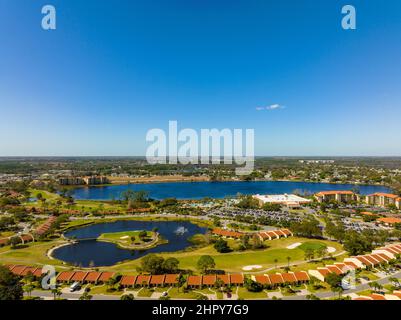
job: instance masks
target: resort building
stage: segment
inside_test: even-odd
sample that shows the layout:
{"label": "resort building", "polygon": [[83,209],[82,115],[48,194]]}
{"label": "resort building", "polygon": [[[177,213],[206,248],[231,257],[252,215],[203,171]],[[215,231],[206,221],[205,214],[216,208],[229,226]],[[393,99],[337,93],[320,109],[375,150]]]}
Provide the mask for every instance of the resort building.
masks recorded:
{"label": "resort building", "polygon": [[397,209],[401,209],[401,197],[397,195],[384,193],[377,193],[366,196],[366,203],[368,204],[377,206],[382,207],[387,207],[390,205],[394,205]]}
{"label": "resort building", "polygon": [[62,185],[96,185],[107,184],[110,182],[108,178],[104,176],[88,176],[84,177],[64,177],[59,179],[59,184]]}
{"label": "resort building", "polygon": [[314,195],[316,199],[319,203],[326,202],[335,202],[346,203],[354,201],[357,201],[359,197],[353,192],[351,191],[322,191]]}
{"label": "resort building", "polygon": [[301,207],[301,205],[310,203],[312,201],[310,200],[293,194],[273,195],[260,195],[258,194],[253,196],[254,199],[258,200],[260,206],[262,206],[267,203],[272,204],[277,204],[288,207],[289,208],[297,208]]}

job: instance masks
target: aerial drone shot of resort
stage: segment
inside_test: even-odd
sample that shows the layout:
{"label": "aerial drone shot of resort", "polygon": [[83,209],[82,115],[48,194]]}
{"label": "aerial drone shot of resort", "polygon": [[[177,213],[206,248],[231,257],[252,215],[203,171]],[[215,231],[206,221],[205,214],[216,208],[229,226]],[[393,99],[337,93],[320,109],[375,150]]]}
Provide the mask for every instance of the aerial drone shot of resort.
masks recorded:
{"label": "aerial drone shot of resort", "polygon": [[[35,300],[115,300],[155,305],[148,315],[225,315],[247,315],[253,303],[278,304],[284,301],[338,300],[349,301],[401,300],[401,59],[401,1],[318,1],[314,0],[216,1],[110,1],[0,1],[0,300],[26,300],[20,304],[40,304]],[[185,303],[198,303],[199,310],[186,309]],[[201,309],[214,303],[217,308]]]}

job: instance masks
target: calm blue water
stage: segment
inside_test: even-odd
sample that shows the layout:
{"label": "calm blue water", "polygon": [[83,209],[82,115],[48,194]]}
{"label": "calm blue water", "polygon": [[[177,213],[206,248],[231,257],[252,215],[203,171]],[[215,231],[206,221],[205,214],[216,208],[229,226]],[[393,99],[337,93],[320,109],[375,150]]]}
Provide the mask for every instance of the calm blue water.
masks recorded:
{"label": "calm blue water", "polygon": [[[351,190],[357,186],[348,184],[334,184],[320,183],[268,181],[244,182],[188,182],[166,183],[140,184],[117,185],[100,187],[87,187],[74,189],[73,196],[77,199],[106,200],[115,199],[119,199],[122,192],[129,189],[134,190],[145,190],[149,192],[151,198],[158,199],[162,199],[172,197],[179,199],[201,199],[205,197],[218,198],[223,198],[229,196],[234,196],[238,193],[245,194],[276,194],[291,193],[297,190],[308,193],[315,193],[320,191],[337,190]],[[391,192],[389,188],[381,186],[365,186],[358,186],[360,193],[364,195],[377,192]]]}
{"label": "calm blue water", "polygon": [[[163,238],[167,239],[170,242],[145,250],[134,250],[122,249],[112,243],[103,242],[94,240],[81,240],[74,244],[62,247],[57,249],[53,252],[53,256],[58,259],[65,261],[71,264],[87,268],[92,260],[94,266],[109,266],[125,260],[133,260],[141,257],[149,253],[168,252],[173,252],[182,250],[192,245],[187,239],[195,234],[205,233],[207,229],[198,226],[187,221],[143,221],[121,220],[115,222],[95,224],[84,227],[67,232],[65,236],[69,238],[82,239],[92,239],[97,238],[100,234],[105,233],[141,230],[151,230],[156,227]],[[181,235],[174,233],[180,227],[187,228],[187,232]]]}

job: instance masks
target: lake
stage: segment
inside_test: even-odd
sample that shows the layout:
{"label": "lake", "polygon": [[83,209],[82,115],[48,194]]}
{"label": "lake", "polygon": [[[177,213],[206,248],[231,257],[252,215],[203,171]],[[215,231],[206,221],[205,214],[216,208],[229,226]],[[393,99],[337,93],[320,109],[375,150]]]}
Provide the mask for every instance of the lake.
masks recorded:
{"label": "lake", "polygon": [[172,197],[179,199],[201,199],[205,197],[216,198],[220,198],[236,196],[237,193],[246,194],[277,194],[292,193],[295,191],[299,191],[312,194],[320,191],[337,190],[351,190],[358,187],[360,194],[365,195],[377,192],[391,192],[389,188],[381,186],[342,184],[317,183],[305,182],[275,181],[255,181],[253,182],[239,181],[233,182],[185,182],[138,184],[116,185],[96,187],[82,187],[74,189],[73,194],[73,198],[81,200],[102,200],[119,199],[122,192],[129,189],[136,190],[143,190],[148,191],[151,198],[158,199],[162,199]]}
{"label": "lake", "polygon": [[[64,261],[76,266],[87,267],[91,264],[96,267],[101,266],[110,266],[122,261],[137,259],[149,253],[174,252],[186,249],[193,244],[187,239],[196,234],[204,234],[207,229],[194,224],[188,221],[150,221],[118,220],[120,221],[95,224],[72,230],[65,233],[65,237],[77,239],[77,243],[64,246],[54,250],[52,256],[57,259]],[[94,240],[104,233],[118,232],[140,230],[151,230],[156,227],[159,233],[163,238],[168,240],[168,243],[144,250],[132,250],[119,248],[116,244]],[[175,232],[180,228],[185,228],[186,232],[181,234]]]}

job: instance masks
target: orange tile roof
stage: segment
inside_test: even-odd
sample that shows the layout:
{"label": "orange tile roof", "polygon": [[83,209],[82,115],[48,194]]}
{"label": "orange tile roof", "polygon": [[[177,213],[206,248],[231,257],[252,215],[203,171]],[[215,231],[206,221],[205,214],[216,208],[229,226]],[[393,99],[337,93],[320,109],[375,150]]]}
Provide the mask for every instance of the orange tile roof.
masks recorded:
{"label": "orange tile roof", "polygon": [[213,285],[215,284],[217,279],[216,275],[204,275],[202,280],[202,284],[205,285]]}
{"label": "orange tile roof", "polygon": [[230,274],[230,283],[233,284],[243,284],[244,282],[244,276],[241,274]]}
{"label": "orange tile roof", "polygon": [[261,284],[266,285],[267,283],[267,285],[271,284],[270,281],[269,277],[265,275],[255,275],[255,281]]}
{"label": "orange tile roof", "polygon": [[138,275],[136,279],[136,280],[135,284],[138,285],[145,285],[149,284],[151,277],[152,276],[146,275]]}
{"label": "orange tile roof", "polygon": [[107,281],[114,276],[115,273],[113,272],[102,272],[101,276],[99,277],[98,281],[102,282],[106,282]]}
{"label": "orange tile roof", "polygon": [[343,274],[342,270],[336,266],[326,266],[327,270],[328,268],[330,272],[335,273],[338,275],[339,275]]}
{"label": "orange tile roof", "polygon": [[297,280],[294,274],[292,273],[282,273],[281,275],[284,281],[284,282],[289,283],[296,283],[297,281]]}
{"label": "orange tile roof", "polygon": [[73,271],[64,271],[60,273],[57,277],[57,281],[70,281],[73,276],[75,272]]}
{"label": "orange tile roof", "polygon": [[386,300],[385,296],[384,295],[376,294],[370,294],[369,297],[370,297],[374,300]]}
{"label": "orange tile roof", "polygon": [[231,231],[217,228],[212,230],[212,233],[219,235],[228,237],[239,238],[243,236],[244,234],[239,232]]}
{"label": "orange tile roof", "polygon": [[82,271],[78,271],[76,272],[75,272],[71,279],[71,281],[74,281],[83,282],[83,281],[87,275],[89,273],[87,272]]}
{"label": "orange tile roof", "polygon": [[27,266],[19,265],[17,266],[16,266],[11,270],[12,272],[13,273],[17,275],[21,275],[23,271],[27,268]]}
{"label": "orange tile roof", "polygon": [[202,276],[188,276],[188,277],[187,281],[188,285],[193,286],[200,286],[202,283]]}
{"label": "orange tile roof", "polygon": [[228,275],[217,275],[217,278],[222,281],[223,281],[223,283],[227,285],[230,284],[230,276]]}
{"label": "orange tile roof", "polygon": [[167,274],[165,278],[165,283],[168,284],[177,284],[179,280],[179,274]]}
{"label": "orange tile roof", "polygon": [[136,280],[136,276],[132,276],[124,275],[126,276],[122,276],[120,283],[123,286],[132,286],[134,285]]}
{"label": "orange tile roof", "polygon": [[279,284],[284,283],[284,281],[281,275],[282,274],[272,274],[268,275],[268,276],[271,283],[272,284]]}
{"label": "orange tile roof", "polygon": [[37,267],[36,267],[28,267],[26,268],[22,271],[20,275],[25,276],[29,274],[29,273],[33,275],[34,275],[34,274],[37,268],[38,269]]}
{"label": "orange tile roof", "polygon": [[363,257],[373,263],[373,265],[377,265],[380,264],[380,261],[378,261],[373,257],[370,255],[366,255]]}
{"label": "orange tile roof", "polygon": [[282,232],[286,235],[287,235],[287,236],[292,234],[292,232],[288,229],[281,229]]}
{"label": "orange tile roof", "polygon": [[89,282],[93,283],[97,282],[100,276],[101,276],[101,272],[92,271],[90,272],[89,272],[84,280]]}
{"label": "orange tile roof", "polygon": [[401,223],[401,219],[398,218],[385,217],[377,219],[377,221],[389,224],[392,224]]}
{"label": "orange tile roof", "polygon": [[343,263],[348,267],[350,267],[354,269],[358,269],[359,268],[354,262],[348,261]]}
{"label": "orange tile roof", "polygon": [[367,266],[371,266],[375,264],[373,263],[369,260],[364,257],[360,256],[356,256],[355,258]]}
{"label": "orange tile roof", "polygon": [[296,271],[295,273],[294,271],[295,278],[296,276],[297,281],[309,281],[310,279],[310,278],[307,272],[303,271]]}
{"label": "orange tile roof", "polygon": [[324,277],[325,277],[329,274],[332,273],[328,268],[317,268],[317,271]]}
{"label": "orange tile roof", "polygon": [[165,275],[152,275],[150,280],[150,284],[159,285],[163,285],[165,280]]}

